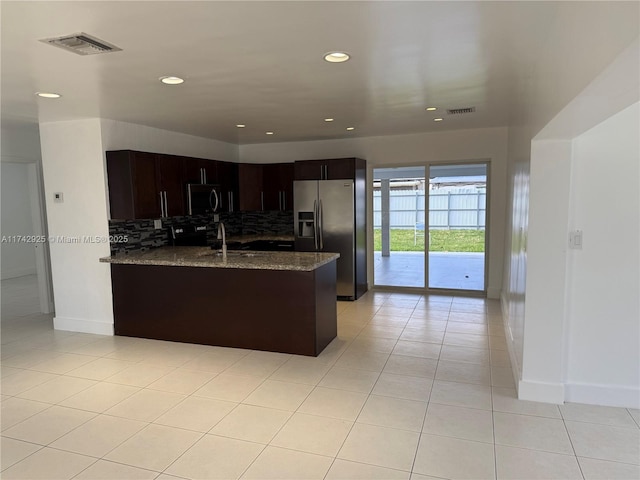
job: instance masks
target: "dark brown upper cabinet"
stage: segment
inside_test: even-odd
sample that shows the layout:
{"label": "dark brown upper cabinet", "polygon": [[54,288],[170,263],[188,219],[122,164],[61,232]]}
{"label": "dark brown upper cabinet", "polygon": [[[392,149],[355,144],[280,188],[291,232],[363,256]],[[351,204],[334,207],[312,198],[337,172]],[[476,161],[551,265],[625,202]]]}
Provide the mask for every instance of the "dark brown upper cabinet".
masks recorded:
{"label": "dark brown upper cabinet", "polygon": [[186,184],[191,183],[216,185],[220,201],[219,212],[281,210],[293,210],[294,163],[262,164],[244,164],[171,155],[124,150],[106,152],[111,214],[111,219],[143,219],[187,215]]}
{"label": "dark brown upper cabinet", "polygon": [[220,189],[221,202],[220,211],[225,212],[232,212],[240,210],[239,180],[239,164],[230,162],[216,161],[216,183]]}
{"label": "dark brown upper cabinet", "polygon": [[239,164],[240,211],[259,211],[264,210],[264,194],[262,190],[263,176],[263,166],[259,164]]}
{"label": "dark brown upper cabinet", "polygon": [[263,164],[263,179],[262,188],[264,200],[264,210],[277,210],[284,211],[293,209],[293,190],[294,168],[293,163],[280,163],[276,164]]}
{"label": "dark brown upper cabinet", "polygon": [[184,158],[179,156],[171,155],[157,154],[157,172],[159,179],[160,190],[164,198],[164,216],[167,217],[186,215],[185,197],[184,164]]}
{"label": "dark brown upper cabinet", "polygon": [[239,164],[240,180],[240,210],[245,211],[281,211],[293,209],[293,163],[279,163],[275,164]]}
{"label": "dark brown upper cabinet", "polygon": [[106,153],[108,181],[111,215],[111,219],[129,219],[158,218],[185,214],[184,189],[183,185],[184,165],[182,157],[133,151],[112,151]]}
{"label": "dark brown upper cabinet", "polygon": [[362,160],[354,158],[342,158],[338,159],[314,160],[296,161],[294,175],[295,180],[323,180],[346,179],[353,179],[356,175],[356,169],[360,167]]}
{"label": "dark brown upper cabinet", "polygon": [[218,162],[214,160],[210,160],[195,158],[185,157],[184,164],[185,176],[184,174],[185,183],[200,184],[218,184],[217,166]]}

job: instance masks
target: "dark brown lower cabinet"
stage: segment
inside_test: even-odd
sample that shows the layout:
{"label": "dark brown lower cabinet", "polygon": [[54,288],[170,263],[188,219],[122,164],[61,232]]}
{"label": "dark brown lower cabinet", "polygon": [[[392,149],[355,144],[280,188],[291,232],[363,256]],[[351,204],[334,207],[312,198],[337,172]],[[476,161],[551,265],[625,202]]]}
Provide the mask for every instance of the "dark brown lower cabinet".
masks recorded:
{"label": "dark brown lower cabinet", "polygon": [[111,264],[115,331],[116,335],[279,352],[312,356],[317,356],[337,336],[336,291],[336,262],[332,261],[312,271],[249,270],[217,268]]}

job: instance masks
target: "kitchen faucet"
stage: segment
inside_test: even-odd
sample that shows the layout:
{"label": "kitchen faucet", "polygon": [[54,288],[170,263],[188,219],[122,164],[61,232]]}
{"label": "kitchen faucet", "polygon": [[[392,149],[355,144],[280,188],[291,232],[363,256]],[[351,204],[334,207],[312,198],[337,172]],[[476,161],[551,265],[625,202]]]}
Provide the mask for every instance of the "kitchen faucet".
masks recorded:
{"label": "kitchen faucet", "polygon": [[226,235],[225,228],[223,222],[220,221],[218,224],[217,237],[218,240],[222,239],[222,252],[223,260],[227,260],[227,254]]}

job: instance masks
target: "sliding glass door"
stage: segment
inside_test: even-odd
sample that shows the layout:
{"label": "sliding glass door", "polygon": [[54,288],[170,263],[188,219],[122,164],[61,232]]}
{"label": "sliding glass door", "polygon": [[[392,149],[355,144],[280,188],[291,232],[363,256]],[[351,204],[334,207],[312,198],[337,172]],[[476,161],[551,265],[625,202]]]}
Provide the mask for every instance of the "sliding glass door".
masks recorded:
{"label": "sliding glass door", "polygon": [[485,254],[486,234],[486,211],[488,164],[479,162],[390,168],[377,168],[373,170],[374,242],[374,286],[426,288],[432,290],[458,290],[480,292],[485,292],[486,262]]}
{"label": "sliding glass door", "polygon": [[428,208],[429,212],[428,273],[428,288],[435,289],[485,291],[485,231],[487,184],[487,163],[476,164],[434,165],[429,166],[429,185]]}
{"label": "sliding glass door", "polygon": [[400,287],[425,287],[425,193],[426,189],[425,174],[425,167],[411,167],[374,169],[374,181],[373,186],[374,206],[374,285]]}

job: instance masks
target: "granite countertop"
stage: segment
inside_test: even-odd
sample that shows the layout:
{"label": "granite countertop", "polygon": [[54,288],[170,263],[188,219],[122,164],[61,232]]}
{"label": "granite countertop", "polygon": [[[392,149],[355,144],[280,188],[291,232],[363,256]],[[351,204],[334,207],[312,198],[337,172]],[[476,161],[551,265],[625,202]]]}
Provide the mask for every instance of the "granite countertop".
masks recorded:
{"label": "granite countertop", "polygon": [[339,253],[293,252],[237,251],[229,251],[225,261],[221,255],[208,247],[162,247],[145,251],[135,251],[128,253],[121,253],[99,259],[104,263],[142,265],[203,267],[218,268],[270,270],[311,271],[338,258]]}

